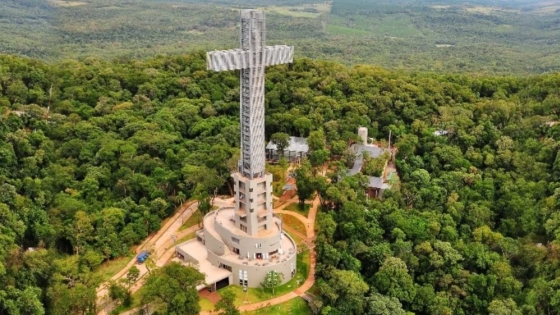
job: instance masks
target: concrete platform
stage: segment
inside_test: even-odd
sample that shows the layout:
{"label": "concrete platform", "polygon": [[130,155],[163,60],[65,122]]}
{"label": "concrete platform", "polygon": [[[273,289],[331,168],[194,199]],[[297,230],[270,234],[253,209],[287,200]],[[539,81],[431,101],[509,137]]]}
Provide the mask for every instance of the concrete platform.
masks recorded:
{"label": "concrete platform", "polygon": [[[211,264],[207,259],[207,250],[203,244],[195,239],[177,245],[177,252],[185,257],[185,261],[178,258],[173,259],[183,264],[188,264],[190,263],[196,267],[199,271],[205,275],[205,280],[206,284],[211,285],[232,275],[232,272],[225,269],[219,268]],[[199,290],[205,287],[205,284],[196,288]]]}

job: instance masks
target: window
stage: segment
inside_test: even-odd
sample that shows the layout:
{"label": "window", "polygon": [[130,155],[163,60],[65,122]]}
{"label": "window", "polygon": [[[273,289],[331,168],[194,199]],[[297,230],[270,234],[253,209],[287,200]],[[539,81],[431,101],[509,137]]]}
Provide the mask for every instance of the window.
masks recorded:
{"label": "window", "polygon": [[239,254],[240,252],[238,248],[233,247],[232,250],[234,253]]}
{"label": "window", "polygon": [[240,223],[240,228],[243,232],[247,233],[247,227],[245,225],[241,224]]}
{"label": "window", "polygon": [[262,248],[262,243],[257,243],[256,246],[256,248]]}
{"label": "window", "polygon": [[253,188],[251,188],[250,187],[249,192],[253,192]]}
{"label": "window", "polygon": [[232,241],[235,243],[239,244],[240,242],[240,240],[238,238],[232,237]]}
{"label": "window", "polygon": [[232,271],[232,267],[224,264],[220,263],[219,268],[225,269],[231,271]]}
{"label": "window", "polygon": [[248,274],[246,270],[239,270],[239,285],[242,286],[248,286]]}

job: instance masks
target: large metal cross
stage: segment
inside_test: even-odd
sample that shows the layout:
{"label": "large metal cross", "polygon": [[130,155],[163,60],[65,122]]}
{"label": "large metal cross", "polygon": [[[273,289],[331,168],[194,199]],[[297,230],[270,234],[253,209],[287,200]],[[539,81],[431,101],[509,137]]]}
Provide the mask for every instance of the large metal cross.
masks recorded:
{"label": "large metal cross", "polygon": [[246,177],[251,179],[264,176],[265,171],[264,98],[264,68],[267,66],[292,63],[294,50],[293,46],[280,45],[274,46],[265,46],[266,31],[265,26],[265,15],[263,11],[251,10],[241,10],[241,28],[240,49],[207,52],[207,69],[215,71],[240,70],[240,103],[241,143],[241,158],[239,162],[239,171]]}

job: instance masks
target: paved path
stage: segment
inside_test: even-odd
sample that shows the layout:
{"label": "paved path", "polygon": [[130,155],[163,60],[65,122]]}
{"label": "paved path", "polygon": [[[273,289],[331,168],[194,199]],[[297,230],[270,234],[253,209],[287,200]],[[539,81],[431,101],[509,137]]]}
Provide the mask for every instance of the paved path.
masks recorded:
{"label": "paved path", "polygon": [[274,209],[274,213],[291,215],[299,219],[305,226],[307,230],[307,237],[312,238],[315,236],[315,223],[316,215],[318,208],[320,204],[320,200],[317,195],[312,202],[312,205],[308,213],[307,217],[295,211],[283,210],[290,205],[299,202],[296,196],[286,203],[276,209]]}
{"label": "paved path", "polygon": [[[307,279],[300,287],[289,293],[267,300],[255,303],[243,305],[239,307],[240,312],[251,311],[266,307],[283,303],[299,296],[304,297],[306,293],[315,283],[315,276],[316,254],[314,250],[313,241],[315,237],[315,221],[316,215],[320,202],[318,196],[312,201],[312,205],[307,217],[306,217],[294,211],[283,210],[289,205],[298,202],[297,197],[291,199],[281,206],[274,210],[274,212],[283,214],[292,215],[300,220],[306,227],[306,236],[285,225],[286,230],[299,236],[304,239],[306,244],[310,251],[310,266]],[[193,226],[180,232],[176,232],[182,223],[177,226],[170,224],[164,232],[153,242],[144,242],[151,245],[155,242],[159,250],[159,258],[155,265],[162,266],[173,256],[174,249],[170,235],[174,235],[179,239],[199,229],[198,225]],[[226,205],[231,205],[232,199],[227,200],[217,199],[215,204],[219,206]],[[141,278],[132,288],[133,293],[139,289],[143,283]],[[135,313],[139,308],[136,308],[129,311],[121,313],[121,315],[130,315]],[[209,315],[219,313],[204,311],[199,314]],[[130,267],[126,267],[122,273],[123,276]],[[98,315],[105,314],[101,311]],[[139,250],[146,247],[139,247]],[[188,216],[192,215],[193,210]],[[143,263],[139,268],[145,265]],[[158,234],[164,229],[162,228]],[[188,220],[188,217],[183,220]],[[162,241],[158,242],[159,238]]]}
{"label": "paved path", "polygon": [[[153,257],[160,257],[160,252],[162,248],[168,240],[171,240],[171,235],[182,226],[183,222],[187,220],[197,209],[198,205],[198,201],[193,201],[182,204],[173,216],[165,221],[163,225],[157,233],[146,240],[139,246],[135,249],[137,254],[143,250],[153,250],[154,252]],[[110,303],[108,296],[108,286],[109,282],[104,282],[98,287],[97,292],[98,306],[101,310],[97,315],[105,315],[105,309]],[[131,267],[136,264],[136,254],[127,265],[112,277],[109,279],[112,281],[116,281],[126,276],[126,274]],[[132,286],[131,291],[134,292],[142,285],[142,278],[148,271],[146,264],[136,265],[140,272],[139,280]],[[158,259],[155,263],[159,266],[161,263]]]}
{"label": "paved path", "polygon": [[[162,267],[174,256],[175,250],[172,237],[173,236],[178,240],[201,228],[196,224],[182,231],[178,232],[179,228],[189,219],[198,208],[198,201],[191,201],[182,205],[175,215],[165,221],[162,227],[156,234],[146,240],[136,249],[136,253],[149,249],[154,251],[151,257],[152,259],[156,258],[154,262],[157,267]],[[101,310],[97,315],[106,315],[105,307],[110,306],[110,301],[107,297],[108,291],[106,282],[97,289],[98,302],[98,306]],[[130,288],[132,294],[141,288],[144,282],[144,277],[148,272],[146,264],[136,265],[140,272],[139,280]],[[110,279],[115,280],[125,277],[129,268],[136,264],[136,257],[133,257],[129,263],[120,271]],[[219,206],[232,206],[234,198],[225,199],[219,198],[214,199],[214,205]],[[132,314],[138,309],[134,309],[121,314]]]}
{"label": "paved path", "polygon": [[[306,296],[306,292],[315,284],[315,277],[316,255],[313,245],[312,246],[315,235],[314,229],[315,225],[315,219],[319,204],[319,198],[316,196],[309,211],[307,218],[299,213],[293,211],[283,210],[287,206],[292,203],[297,202],[297,198],[293,198],[286,203],[274,210],[275,213],[284,213],[289,215],[293,215],[301,221],[305,223],[307,228],[307,237],[287,226],[283,227],[288,231],[292,230],[299,236],[303,238],[310,251],[310,266],[307,279],[300,287],[289,293],[267,300],[250,304],[242,305],[238,308],[241,312],[257,310],[258,309],[283,303],[299,296],[302,297]],[[212,311],[202,311],[200,315],[215,315],[220,313]]]}

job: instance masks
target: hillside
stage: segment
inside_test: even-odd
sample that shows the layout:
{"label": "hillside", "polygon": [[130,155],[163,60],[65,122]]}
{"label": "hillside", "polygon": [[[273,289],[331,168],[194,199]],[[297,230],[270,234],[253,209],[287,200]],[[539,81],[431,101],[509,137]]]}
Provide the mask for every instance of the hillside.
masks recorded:
{"label": "hillside", "polygon": [[105,59],[122,58],[144,58],[157,55],[174,55],[201,49],[223,49],[237,46],[237,34],[233,30],[237,27],[238,17],[235,8],[260,6],[268,11],[268,44],[291,44],[296,46],[296,56],[301,56],[338,61],[349,65],[359,63],[375,64],[386,68],[455,72],[517,73],[540,73],[560,70],[560,1],[433,1],[335,0],[331,2],[312,0],[259,1],[243,0],[144,0],[126,1],[92,0],[71,1],[61,0],[5,0],[0,3],[0,52],[23,55],[50,61],[92,57]]}
{"label": "hillside", "polygon": [[[345,67],[339,64],[298,58],[293,65],[270,67],[266,80],[266,138],[277,132],[307,137],[312,153],[295,172],[300,200],[309,200],[316,191],[321,200],[317,237],[316,288],[323,314],[378,314],[384,307],[399,315],[411,310],[418,314],[560,314],[558,306],[560,251],[560,139],[559,74],[520,77],[506,77],[392,72],[371,66]],[[0,56],[0,146],[0,284],[0,314],[95,314],[96,288],[102,279],[97,271],[101,263],[130,254],[130,249],[158,229],[183,201],[195,198],[209,210],[213,193],[229,194],[230,174],[239,154],[239,77],[233,72],[207,73],[203,53],[180,56],[113,62],[91,59],[50,64],[13,56]],[[382,145],[390,133],[397,149],[396,165],[401,181],[385,192],[383,201],[365,198],[366,179],[360,174],[347,176],[345,165],[352,165],[355,154],[346,148],[360,126],[368,126],[370,136]],[[324,177],[324,162],[329,165]]]}

